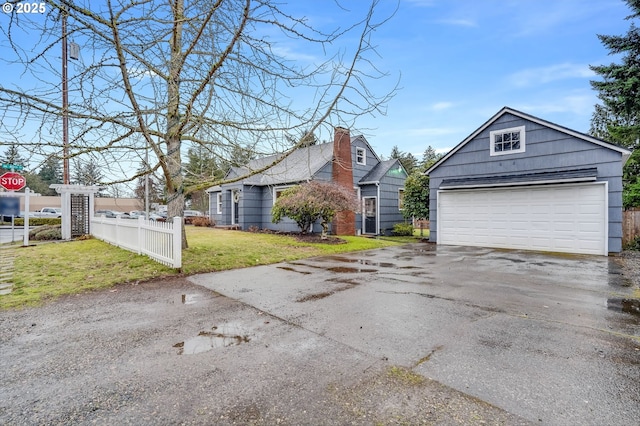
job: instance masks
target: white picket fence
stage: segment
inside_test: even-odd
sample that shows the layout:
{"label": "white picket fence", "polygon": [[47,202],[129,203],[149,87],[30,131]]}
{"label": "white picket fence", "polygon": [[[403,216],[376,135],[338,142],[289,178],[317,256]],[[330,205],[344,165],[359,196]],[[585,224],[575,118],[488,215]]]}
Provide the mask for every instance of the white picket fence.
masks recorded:
{"label": "white picket fence", "polygon": [[91,233],[94,237],[124,249],[140,254],[144,254],[158,262],[174,268],[181,268],[182,258],[182,217],[174,217],[172,222],[166,222],[148,221],[141,217],[137,219],[107,218],[102,216],[93,218],[91,222]]}

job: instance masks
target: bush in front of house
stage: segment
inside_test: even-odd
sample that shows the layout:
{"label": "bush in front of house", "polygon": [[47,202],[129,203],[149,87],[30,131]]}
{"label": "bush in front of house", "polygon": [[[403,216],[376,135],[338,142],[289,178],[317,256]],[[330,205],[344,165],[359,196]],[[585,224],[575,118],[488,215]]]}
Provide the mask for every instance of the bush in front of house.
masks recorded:
{"label": "bush in front of house", "polygon": [[210,218],[203,216],[198,216],[191,218],[191,222],[194,226],[203,227],[208,227],[215,226],[215,224]]}
{"label": "bush in front of house", "polygon": [[412,223],[396,223],[398,224],[394,224],[392,234],[396,236],[412,236],[414,231]]}
{"label": "bush in front of house", "polygon": [[272,223],[278,223],[286,217],[294,220],[304,235],[317,220],[321,221],[323,239],[327,238],[329,224],[339,212],[346,211],[360,212],[360,204],[352,188],[347,188],[333,182],[312,180],[292,187],[284,191],[277,199],[272,209]]}

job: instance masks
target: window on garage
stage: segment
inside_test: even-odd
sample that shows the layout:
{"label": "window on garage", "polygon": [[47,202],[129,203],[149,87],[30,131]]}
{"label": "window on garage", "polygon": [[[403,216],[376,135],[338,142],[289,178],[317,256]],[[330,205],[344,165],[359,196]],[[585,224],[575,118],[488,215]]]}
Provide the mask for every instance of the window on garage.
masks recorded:
{"label": "window on garage", "polygon": [[490,132],[490,142],[491,140],[490,155],[493,156],[520,153],[525,152],[525,127],[523,126],[498,130]]}

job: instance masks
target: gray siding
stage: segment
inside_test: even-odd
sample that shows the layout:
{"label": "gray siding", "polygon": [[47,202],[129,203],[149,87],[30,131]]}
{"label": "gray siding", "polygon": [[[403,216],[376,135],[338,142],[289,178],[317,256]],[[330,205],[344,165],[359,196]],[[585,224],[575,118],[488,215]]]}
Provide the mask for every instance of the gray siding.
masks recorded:
{"label": "gray siding", "polygon": [[391,235],[394,224],[406,222],[405,221],[399,208],[399,189],[404,187],[405,177],[400,177],[390,176],[388,174],[380,181],[380,205],[379,209],[380,219],[380,234]]}
{"label": "gray siding", "polygon": [[[216,192],[210,193],[211,216],[221,225],[230,225],[232,218],[232,199],[231,190],[239,188],[242,192],[239,208],[239,225],[246,230],[252,227],[287,232],[299,232],[298,228],[294,221],[286,218],[278,224],[272,223],[273,191],[275,187],[282,187],[295,185],[300,182],[284,182],[275,186],[271,185],[258,186],[244,185],[237,183],[222,185],[223,203],[223,213],[219,215],[216,212]],[[398,195],[397,188],[404,186],[404,178],[382,182],[381,187],[384,194],[378,201],[379,216],[380,224],[388,230],[402,219],[398,209]],[[381,161],[363,137],[352,138],[351,149],[353,169],[354,188],[358,187],[360,180],[372,171]],[[312,178],[318,180],[332,181],[332,163],[328,162],[315,173]],[[364,185],[360,196],[379,196],[376,185]],[[356,148],[365,149],[366,165],[356,164]],[[356,231],[362,232],[362,214],[356,214]],[[321,232],[320,222],[314,224],[313,232]]]}
{"label": "gray siding", "polygon": [[[502,116],[467,143],[430,173],[430,241],[437,241],[437,191],[443,179],[458,177],[472,178],[482,176],[495,176],[533,172],[548,172],[590,167],[597,167],[597,181],[607,181],[609,188],[609,252],[620,252],[622,247],[622,157],[621,153],[508,113]],[[498,156],[490,156],[490,131],[525,125],[525,152]]]}

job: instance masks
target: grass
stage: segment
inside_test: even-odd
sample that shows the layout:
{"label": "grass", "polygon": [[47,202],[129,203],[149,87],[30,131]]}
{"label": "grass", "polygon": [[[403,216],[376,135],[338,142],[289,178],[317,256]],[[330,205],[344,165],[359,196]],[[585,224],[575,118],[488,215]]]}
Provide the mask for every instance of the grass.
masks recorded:
{"label": "grass", "polygon": [[[17,248],[13,276],[14,290],[8,295],[0,296],[0,309],[14,308],[38,305],[63,295],[112,287],[117,284],[141,281],[177,275],[177,271],[142,256],[118,248],[94,239],[77,241],[49,243]],[[317,244],[300,242],[291,236],[267,234],[194,227],[189,226],[186,230],[190,247],[183,251],[183,264],[182,273],[187,275],[276,263],[323,255],[365,250],[418,241],[412,237],[374,238],[354,237],[342,237],[347,244]]]}

